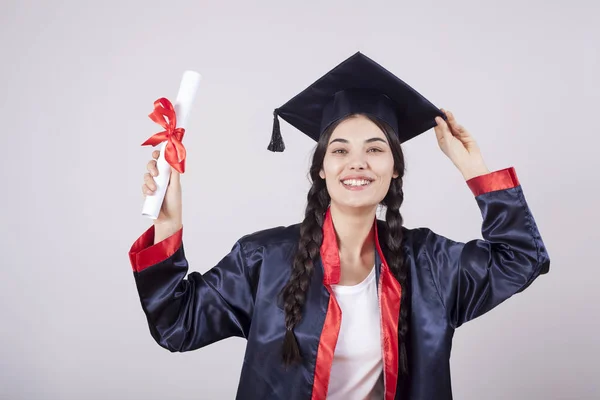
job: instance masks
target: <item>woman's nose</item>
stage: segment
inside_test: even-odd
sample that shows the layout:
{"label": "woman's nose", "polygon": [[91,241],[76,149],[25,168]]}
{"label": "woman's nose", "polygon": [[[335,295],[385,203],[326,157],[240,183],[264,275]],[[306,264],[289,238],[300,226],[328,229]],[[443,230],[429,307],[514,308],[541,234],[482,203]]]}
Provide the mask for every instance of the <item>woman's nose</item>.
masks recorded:
{"label": "woman's nose", "polygon": [[349,165],[350,169],[362,169],[366,168],[367,164],[367,163],[364,157],[360,156],[355,156],[354,158],[350,160]]}

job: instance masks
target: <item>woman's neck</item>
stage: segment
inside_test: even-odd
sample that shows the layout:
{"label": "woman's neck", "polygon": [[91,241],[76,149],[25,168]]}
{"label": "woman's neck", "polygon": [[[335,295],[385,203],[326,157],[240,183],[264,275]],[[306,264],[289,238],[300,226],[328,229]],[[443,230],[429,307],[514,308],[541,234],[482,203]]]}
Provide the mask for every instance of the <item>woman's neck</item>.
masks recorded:
{"label": "woman's neck", "polygon": [[373,254],[374,244],[374,224],[377,206],[375,206],[370,209],[341,208],[333,204],[330,207],[332,220],[335,230],[340,256],[340,258],[348,261],[352,263],[358,263],[367,255],[369,256]]}

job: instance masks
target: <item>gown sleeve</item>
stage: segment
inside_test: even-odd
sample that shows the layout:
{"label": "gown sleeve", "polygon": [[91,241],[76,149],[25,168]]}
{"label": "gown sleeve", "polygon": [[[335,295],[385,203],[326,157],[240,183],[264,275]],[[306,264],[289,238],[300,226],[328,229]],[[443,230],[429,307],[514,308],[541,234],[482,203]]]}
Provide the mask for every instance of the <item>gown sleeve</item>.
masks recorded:
{"label": "gown sleeve", "polygon": [[[247,337],[254,305],[254,293],[251,283],[248,261],[241,239],[236,242],[229,253],[215,266],[203,274],[192,272],[188,275],[188,262],[185,256],[182,240],[183,228],[171,236],[154,245],[154,226],[152,226],[135,241],[130,250],[129,255],[137,289],[143,310],[146,316],[151,334],[159,345],[173,352],[194,350],[230,336]],[[261,260],[254,257],[253,265]]]}
{"label": "gown sleeve", "polygon": [[482,230],[482,238],[462,243],[453,241],[426,229],[420,256],[425,257],[451,326],[455,328],[489,311],[513,295],[524,290],[541,274],[546,274],[549,270],[549,256],[527,203],[514,169],[509,168],[470,179],[467,183],[474,195],[483,217]]}

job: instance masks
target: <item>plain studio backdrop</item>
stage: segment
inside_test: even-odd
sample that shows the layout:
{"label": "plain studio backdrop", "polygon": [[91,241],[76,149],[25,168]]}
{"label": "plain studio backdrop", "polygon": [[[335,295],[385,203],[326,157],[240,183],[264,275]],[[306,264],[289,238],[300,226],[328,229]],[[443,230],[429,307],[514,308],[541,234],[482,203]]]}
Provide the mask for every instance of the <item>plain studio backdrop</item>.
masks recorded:
{"label": "plain studio backdrop", "polygon": [[[197,351],[180,354],[161,349],[151,338],[138,298],[127,253],[132,243],[152,222],[141,216],[141,184],[152,149],[140,144],[161,129],[148,118],[156,98],[175,98],[182,73],[189,68],[204,75],[183,142],[189,152],[183,177],[184,241],[191,270],[205,272],[219,261],[242,235],[271,227],[301,222],[309,186],[307,172],[315,143],[282,120],[280,125],[287,148],[284,154],[267,152],[275,109],[346,58],[359,50],[399,76],[439,107],[450,109],[478,141],[490,171],[514,166],[551,257],[551,270],[525,291],[456,331],[451,363],[455,399],[596,399],[600,397],[598,321],[599,172],[599,110],[598,3],[594,1],[411,2],[161,1],[2,1],[0,5],[0,108],[2,127],[0,330],[0,399],[231,399],[235,396],[246,341],[232,337]],[[404,145],[406,157],[405,201],[401,209],[407,227],[425,226],[452,239],[464,241],[481,237],[481,212],[460,173],[440,151],[432,129]]]}

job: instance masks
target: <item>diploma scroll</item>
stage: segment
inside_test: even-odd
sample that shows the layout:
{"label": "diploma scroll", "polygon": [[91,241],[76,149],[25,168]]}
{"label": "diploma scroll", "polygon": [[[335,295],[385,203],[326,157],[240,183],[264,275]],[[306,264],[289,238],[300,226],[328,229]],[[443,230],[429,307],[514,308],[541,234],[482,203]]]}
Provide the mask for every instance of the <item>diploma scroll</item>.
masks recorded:
{"label": "diploma scroll", "polygon": [[[171,175],[171,167],[165,157],[165,151],[168,141],[163,141],[160,145],[160,154],[157,161],[158,176],[153,177],[157,187],[156,191],[151,195],[147,195],[142,210],[142,215],[150,218],[154,220],[157,219],[161,209]],[[185,71],[182,78],[176,100],[173,106],[175,110],[177,128],[186,128],[190,110],[196,97],[198,87],[201,79],[201,75],[194,71]]]}

